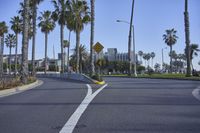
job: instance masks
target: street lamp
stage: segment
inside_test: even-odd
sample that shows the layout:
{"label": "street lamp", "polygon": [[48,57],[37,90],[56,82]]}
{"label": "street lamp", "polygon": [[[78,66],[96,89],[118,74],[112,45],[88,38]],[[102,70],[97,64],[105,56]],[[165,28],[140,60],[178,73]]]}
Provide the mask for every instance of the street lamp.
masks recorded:
{"label": "street lamp", "polygon": [[[134,76],[137,77],[137,72],[136,65],[137,65],[136,61],[136,57],[135,46],[135,42],[134,29],[134,25],[131,25],[132,29],[133,37],[133,52],[134,56],[133,54],[134,58],[133,60],[134,62]],[[128,24],[131,24],[129,22],[122,20],[118,20],[115,22],[120,22]],[[128,58],[131,59],[131,57]],[[128,52],[130,52],[129,50]],[[131,37],[131,36],[130,35],[130,37]],[[130,55],[130,54],[129,53],[129,55]],[[130,71],[130,70],[129,69],[129,71]]]}

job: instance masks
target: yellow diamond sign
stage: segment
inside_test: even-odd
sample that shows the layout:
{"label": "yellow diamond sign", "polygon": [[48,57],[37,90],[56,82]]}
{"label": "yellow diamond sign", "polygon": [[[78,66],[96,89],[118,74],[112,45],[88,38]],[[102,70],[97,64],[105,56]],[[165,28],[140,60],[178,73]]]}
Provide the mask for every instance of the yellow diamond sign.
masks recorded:
{"label": "yellow diamond sign", "polygon": [[94,48],[95,52],[100,53],[103,49],[104,48],[103,45],[101,45],[98,41],[93,47],[93,50]]}

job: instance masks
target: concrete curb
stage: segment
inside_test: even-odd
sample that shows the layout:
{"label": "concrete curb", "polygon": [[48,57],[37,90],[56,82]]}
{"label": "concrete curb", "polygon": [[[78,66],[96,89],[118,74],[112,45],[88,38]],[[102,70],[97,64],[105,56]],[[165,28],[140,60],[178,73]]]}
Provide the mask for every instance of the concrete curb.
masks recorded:
{"label": "concrete curb", "polygon": [[194,81],[200,81],[200,79],[191,79],[177,78],[166,78],[152,77],[136,77],[122,76],[101,76],[104,77],[114,77],[127,78],[131,78],[144,79],[160,79],[173,80],[181,80]]}
{"label": "concrete curb", "polygon": [[63,74],[45,74],[47,75],[41,74],[37,74],[37,77],[40,78],[53,78],[67,80],[71,80],[78,81],[91,84],[95,82],[91,79],[91,78],[86,75],[82,74],[70,73],[67,73]]}
{"label": "concrete curb", "polygon": [[20,93],[24,91],[32,89],[39,86],[43,84],[43,81],[39,80],[36,81],[36,82],[26,85],[20,86],[13,88],[0,91],[0,98],[3,97],[15,94]]}

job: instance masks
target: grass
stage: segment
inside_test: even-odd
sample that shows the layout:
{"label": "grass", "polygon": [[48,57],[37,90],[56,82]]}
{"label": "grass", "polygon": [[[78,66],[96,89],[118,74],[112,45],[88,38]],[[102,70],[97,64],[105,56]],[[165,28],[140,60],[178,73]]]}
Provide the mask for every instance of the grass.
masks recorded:
{"label": "grass", "polygon": [[[23,85],[20,80],[20,77],[15,77],[17,78],[5,78],[0,80],[0,90],[3,90],[13,88],[18,86],[22,86]],[[34,77],[29,77],[28,79],[28,83],[26,84],[30,84],[36,81],[37,79]]]}
{"label": "grass", "polygon": [[[195,76],[190,77],[186,77],[185,74],[150,74],[152,75],[145,74],[138,74],[138,76],[136,77],[141,78],[153,78],[168,79],[181,79],[196,80],[200,80],[200,77],[193,77]],[[127,77],[127,74],[115,74],[113,75],[103,75],[106,76],[110,76],[123,77]]]}

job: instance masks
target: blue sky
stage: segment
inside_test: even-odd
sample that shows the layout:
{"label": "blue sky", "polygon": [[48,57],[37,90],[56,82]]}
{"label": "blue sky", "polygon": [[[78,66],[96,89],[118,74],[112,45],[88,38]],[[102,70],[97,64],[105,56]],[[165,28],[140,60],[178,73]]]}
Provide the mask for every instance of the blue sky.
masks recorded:
{"label": "blue sky", "polygon": [[[175,28],[177,31],[177,35],[179,38],[177,42],[173,47],[178,53],[182,53],[185,47],[184,20],[183,10],[184,12],[184,0],[135,0],[134,20],[135,30],[136,51],[141,50],[145,52],[155,52],[156,54],[155,62],[161,63],[161,49],[167,47],[163,40],[162,41],[162,36],[167,28],[168,29]],[[130,21],[130,17],[131,7],[132,0],[96,0],[95,6],[96,10],[95,33],[95,42],[99,41],[99,42],[103,44],[105,48],[104,51],[108,48],[117,48],[119,52],[127,52],[128,35],[129,25],[122,23],[117,23],[116,20],[118,19],[128,21]],[[189,0],[190,29],[190,37],[191,43],[195,43],[200,44],[200,15],[198,14],[200,11],[199,4],[200,6],[200,0]],[[9,22],[11,17],[17,15],[17,10],[19,10],[19,2],[22,2],[24,0],[0,0],[1,3],[0,8],[0,21],[6,21],[9,26],[10,26]],[[55,30],[49,34],[48,52],[48,56],[52,58],[53,56],[53,45],[54,45],[56,53],[60,52],[60,38],[59,25],[56,26]],[[41,33],[39,27],[37,31],[36,44],[36,58],[38,59],[44,57],[44,34]],[[85,45],[89,51],[90,35],[90,24],[84,27],[84,30],[81,34],[81,43]],[[45,0],[39,7],[39,12],[46,10],[54,10],[50,0]],[[164,52],[166,62],[169,62],[168,53],[170,48],[167,48]],[[194,59],[194,64],[195,68],[199,69],[200,67],[196,63],[200,60],[199,56]],[[75,45],[75,35],[73,32],[72,37],[72,49]],[[68,37],[68,32],[65,27],[65,39],[69,38]],[[21,38],[20,36],[19,45],[19,54],[21,51]],[[29,53],[29,57],[31,57],[31,44],[30,42]],[[8,48],[5,48],[5,52],[8,53]],[[8,32],[12,34],[12,31]],[[14,54],[14,48],[13,51]]]}

